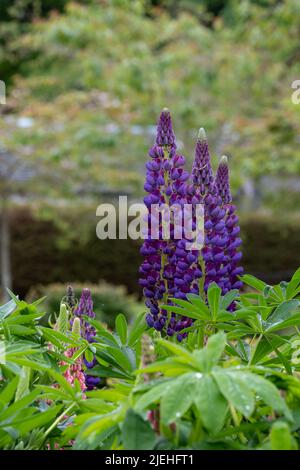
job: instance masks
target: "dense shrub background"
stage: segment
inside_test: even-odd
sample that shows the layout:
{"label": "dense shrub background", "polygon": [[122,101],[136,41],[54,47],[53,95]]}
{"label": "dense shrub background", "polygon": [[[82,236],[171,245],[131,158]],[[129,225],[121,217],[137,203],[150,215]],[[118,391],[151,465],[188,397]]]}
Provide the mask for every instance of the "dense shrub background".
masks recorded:
{"label": "dense shrub background", "polygon": [[[12,245],[12,269],[14,274],[13,285],[14,290],[22,296],[26,295],[31,287],[38,285],[44,285],[61,282],[88,282],[96,284],[100,280],[104,280],[110,283],[126,286],[129,293],[140,293],[138,285],[138,268],[141,261],[138,248],[139,243],[132,240],[110,240],[100,241],[96,236],[95,231],[97,220],[92,218],[85,221],[81,219],[80,224],[86,225],[84,234],[79,229],[79,224],[69,220],[73,235],[66,243],[66,231],[70,230],[66,220],[64,227],[55,225],[52,220],[44,220],[35,216],[27,210],[15,210],[11,217]],[[266,281],[274,283],[282,279],[288,279],[300,263],[300,218],[290,217],[281,219],[261,214],[255,214],[241,220],[242,237],[244,242],[243,250],[245,271],[261,277]]]}

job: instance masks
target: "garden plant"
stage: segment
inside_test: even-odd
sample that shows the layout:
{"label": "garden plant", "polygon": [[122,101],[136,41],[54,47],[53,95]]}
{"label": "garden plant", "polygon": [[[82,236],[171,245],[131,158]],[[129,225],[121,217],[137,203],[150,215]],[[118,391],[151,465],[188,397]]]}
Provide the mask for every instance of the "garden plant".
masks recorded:
{"label": "garden plant", "polygon": [[[140,283],[145,297],[145,309],[128,322],[123,313],[117,314],[114,329],[95,319],[92,292],[86,287],[77,299],[71,286],[67,287],[58,312],[44,312],[45,298],[29,304],[10,291],[11,300],[0,308],[0,448],[20,450],[167,450],[177,449],[214,450],[222,449],[243,450],[298,450],[300,440],[300,267],[291,278],[276,285],[269,285],[253,276],[243,273],[239,222],[230,192],[228,160],[223,156],[214,176],[205,132],[201,128],[196,142],[195,157],[191,173],[185,169],[185,158],[177,152],[170,111],[164,109],[159,119],[155,145],[150,149],[149,160],[146,164],[145,203],[148,209],[153,204],[202,206],[204,210],[203,248],[188,250],[185,238],[177,239],[171,222],[169,239],[154,239],[148,231],[141,247]],[[162,235],[164,219],[154,220],[149,217]],[[196,219],[194,210],[191,216],[191,223],[195,229]],[[42,320],[47,313],[48,324]]]}

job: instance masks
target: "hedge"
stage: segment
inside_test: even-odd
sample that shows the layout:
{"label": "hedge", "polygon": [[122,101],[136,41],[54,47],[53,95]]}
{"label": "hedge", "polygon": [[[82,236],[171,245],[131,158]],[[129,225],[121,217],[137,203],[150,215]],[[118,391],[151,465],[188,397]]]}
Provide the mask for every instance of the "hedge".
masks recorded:
{"label": "hedge", "polygon": [[[101,241],[97,239],[95,231],[96,220],[89,220],[85,237],[80,233],[70,238],[67,243],[61,243],[65,236],[62,227],[52,220],[43,220],[36,217],[29,211],[14,210],[11,216],[11,241],[13,280],[13,290],[23,296],[27,294],[30,288],[39,284],[45,285],[55,283],[83,282],[98,283],[101,279],[113,284],[126,286],[129,293],[141,294],[138,284],[138,270],[141,259],[139,252],[139,243],[131,240],[109,240]],[[300,264],[300,218],[296,217],[282,218],[257,214],[249,217],[243,217],[241,221],[241,235],[243,239],[243,261],[246,272],[259,276],[267,282],[274,283],[282,279],[287,279]]]}

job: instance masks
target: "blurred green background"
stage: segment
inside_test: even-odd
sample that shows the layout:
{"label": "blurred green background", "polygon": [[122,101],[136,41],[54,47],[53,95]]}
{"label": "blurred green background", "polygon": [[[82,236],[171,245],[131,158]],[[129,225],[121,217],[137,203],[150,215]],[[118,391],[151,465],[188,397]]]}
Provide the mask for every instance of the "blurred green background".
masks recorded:
{"label": "blurred green background", "polygon": [[[3,296],[4,286],[10,286],[23,297],[33,292],[44,293],[52,283],[107,283],[125,286],[129,294],[141,295],[137,283],[139,262],[138,243],[131,240],[100,241],[96,237],[96,206],[105,201],[113,201],[120,195],[128,195],[131,201],[141,200],[143,193],[144,168],[148,149],[153,141],[157,118],[162,107],[167,106],[171,109],[179,150],[186,156],[190,170],[198,127],[204,126],[208,135],[214,167],[222,153],[229,156],[233,194],[241,217],[245,269],[269,282],[287,279],[300,264],[300,105],[292,104],[292,82],[300,78],[300,0],[96,0],[72,2],[65,0],[0,0],[0,77],[7,85],[7,104],[0,107],[1,285]],[[105,284],[118,310],[119,291]]]}

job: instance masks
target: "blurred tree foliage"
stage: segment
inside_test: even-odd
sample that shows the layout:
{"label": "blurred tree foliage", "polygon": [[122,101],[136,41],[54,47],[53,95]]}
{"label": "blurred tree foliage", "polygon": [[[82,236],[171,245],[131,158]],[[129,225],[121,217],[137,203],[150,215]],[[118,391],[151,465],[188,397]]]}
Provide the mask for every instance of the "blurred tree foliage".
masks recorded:
{"label": "blurred tree foliage", "polygon": [[[6,83],[10,84],[12,77],[19,69],[24,59],[23,55],[18,53],[18,49],[16,40],[19,36],[28,32],[30,23],[41,17],[46,17],[51,11],[63,12],[69,0],[1,0],[0,5],[0,61],[1,79],[6,81]],[[88,1],[84,1],[81,3],[88,3]]]}
{"label": "blurred tree foliage", "polygon": [[[10,1],[5,11],[14,18],[19,5],[28,4],[28,18],[32,19],[36,7],[40,18],[28,25],[25,34],[17,35],[8,47],[21,58],[8,99],[8,109],[3,117],[3,144],[11,151],[51,169],[55,168],[63,177],[59,185],[43,182],[40,189],[45,191],[48,197],[57,196],[57,190],[71,184],[73,193],[92,196],[114,193],[142,194],[145,156],[148,147],[153,140],[153,127],[160,109],[166,105],[172,110],[180,148],[191,162],[197,126],[206,126],[214,154],[229,154],[235,189],[249,179],[255,182],[264,174],[281,175],[300,174],[299,135],[299,108],[291,102],[291,82],[300,76],[299,56],[300,4],[298,0],[258,0],[202,1],[94,0],[83,5],[61,1],[33,2]],[[40,19],[53,8],[63,12]]]}

